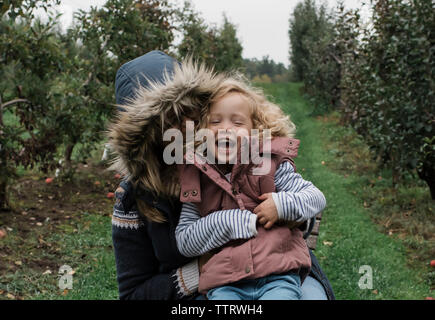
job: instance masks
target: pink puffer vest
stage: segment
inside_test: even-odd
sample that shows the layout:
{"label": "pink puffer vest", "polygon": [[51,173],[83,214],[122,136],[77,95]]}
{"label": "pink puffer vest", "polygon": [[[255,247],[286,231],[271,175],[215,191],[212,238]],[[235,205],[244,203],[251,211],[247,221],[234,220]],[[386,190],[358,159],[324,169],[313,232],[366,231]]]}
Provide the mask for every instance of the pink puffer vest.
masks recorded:
{"label": "pink puffer vest", "polygon": [[[206,293],[209,289],[231,283],[248,278],[258,278],[273,274],[277,274],[291,271],[299,273],[303,282],[310,269],[311,262],[307,246],[300,230],[296,228],[291,230],[285,225],[275,224],[269,231],[258,225],[258,232],[257,236],[248,240],[238,240],[229,242],[210,258],[201,270],[199,286],[199,292]],[[271,148],[271,162],[270,171],[264,175],[252,175],[253,165],[234,164],[232,169],[231,176],[231,184],[214,166],[207,163],[203,164],[196,162],[192,164],[180,165],[181,202],[191,202],[196,204],[202,216],[221,210],[238,208],[252,211],[260,202],[257,197],[263,194],[276,191],[274,181],[275,172],[282,161],[289,161],[293,164],[292,158],[296,157],[299,144],[299,140],[281,137],[272,139]]]}

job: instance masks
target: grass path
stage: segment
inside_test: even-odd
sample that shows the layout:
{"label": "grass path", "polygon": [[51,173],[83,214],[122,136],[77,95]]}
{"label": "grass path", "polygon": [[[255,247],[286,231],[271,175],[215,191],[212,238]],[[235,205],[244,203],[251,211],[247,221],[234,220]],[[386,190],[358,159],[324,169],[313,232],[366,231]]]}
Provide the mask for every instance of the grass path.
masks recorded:
{"label": "grass path", "polygon": [[[301,140],[299,156],[296,160],[297,168],[304,178],[311,181],[324,193],[327,200],[327,207],[323,214],[316,254],[334,289],[337,299],[423,299],[431,294],[429,284],[423,282],[416,273],[407,266],[406,251],[400,240],[391,238],[380,232],[380,228],[372,222],[361,200],[349,191],[351,184],[355,183],[356,177],[349,176],[345,177],[328,169],[323,163],[334,160],[332,155],[326,149],[328,136],[321,122],[309,116],[311,109],[309,104],[299,94],[300,85],[291,83],[289,84],[276,84],[264,86],[266,93],[274,96],[276,101],[291,115],[291,119],[297,125],[297,132],[296,137]],[[362,276],[367,275],[367,271],[359,273],[361,266],[370,266],[373,274],[373,289],[360,289],[358,285],[359,280]]]}

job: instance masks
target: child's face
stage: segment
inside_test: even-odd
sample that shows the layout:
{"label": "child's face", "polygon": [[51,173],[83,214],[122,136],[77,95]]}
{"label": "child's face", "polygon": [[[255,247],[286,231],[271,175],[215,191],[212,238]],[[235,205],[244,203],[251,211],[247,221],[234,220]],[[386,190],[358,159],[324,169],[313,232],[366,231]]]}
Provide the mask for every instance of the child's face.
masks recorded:
{"label": "child's face", "polygon": [[[211,105],[208,125],[207,128],[213,131],[215,138],[215,157],[218,163],[235,163],[231,161],[237,154],[237,145],[235,142],[235,138],[237,138],[237,142],[240,143],[240,138],[249,135],[253,127],[251,107],[246,97],[239,93],[229,93]],[[227,131],[227,135],[223,134]]]}

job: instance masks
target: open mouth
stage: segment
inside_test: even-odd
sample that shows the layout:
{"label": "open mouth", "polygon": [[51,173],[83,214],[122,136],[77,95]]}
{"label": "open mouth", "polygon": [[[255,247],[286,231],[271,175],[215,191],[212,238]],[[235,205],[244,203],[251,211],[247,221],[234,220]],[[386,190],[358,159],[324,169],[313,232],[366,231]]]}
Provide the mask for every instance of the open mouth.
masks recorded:
{"label": "open mouth", "polygon": [[220,149],[232,149],[236,147],[237,143],[233,139],[223,138],[225,139],[220,139],[216,140],[216,143],[215,143],[219,150]]}

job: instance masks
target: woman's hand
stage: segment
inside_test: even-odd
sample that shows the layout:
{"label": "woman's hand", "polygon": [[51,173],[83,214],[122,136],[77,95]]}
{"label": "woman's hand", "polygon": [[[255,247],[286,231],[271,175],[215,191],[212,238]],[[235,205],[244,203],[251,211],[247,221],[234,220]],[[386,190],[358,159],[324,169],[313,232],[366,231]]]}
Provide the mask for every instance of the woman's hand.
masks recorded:
{"label": "woman's hand", "polygon": [[263,200],[263,202],[258,205],[253,211],[257,216],[257,220],[260,224],[264,225],[264,228],[267,229],[271,228],[278,219],[278,212],[274,201],[271,193],[266,193],[258,197],[259,200]]}

